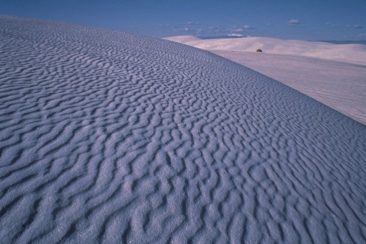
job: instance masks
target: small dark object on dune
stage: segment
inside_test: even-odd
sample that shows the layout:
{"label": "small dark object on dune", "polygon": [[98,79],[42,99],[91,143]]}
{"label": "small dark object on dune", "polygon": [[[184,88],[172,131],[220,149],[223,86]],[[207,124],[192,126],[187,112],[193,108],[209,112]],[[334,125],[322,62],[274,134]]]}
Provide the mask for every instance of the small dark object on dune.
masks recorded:
{"label": "small dark object on dune", "polygon": [[263,52],[262,49],[257,49],[256,52],[258,53],[262,53]]}

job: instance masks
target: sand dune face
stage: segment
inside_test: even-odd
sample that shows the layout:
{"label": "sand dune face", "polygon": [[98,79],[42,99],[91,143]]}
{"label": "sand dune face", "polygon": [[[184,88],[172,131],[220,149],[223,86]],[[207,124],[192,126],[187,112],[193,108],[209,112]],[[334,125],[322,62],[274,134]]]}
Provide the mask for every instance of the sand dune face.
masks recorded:
{"label": "sand dune face", "polygon": [[298,56],[283,55],[262,53],[259,56],[257,53],[224,51],[211,51],[214,53],[251,68],[285,84],[350,117],[357,121],[366,125],[366,66],[352,64],[321,59]]}
{"label": "sand dune face", "polygon": [[[166,37],[166,39],[204,49],[255,70],[283,83],[352,118],[366,125],[366,45],[334,44],[322,42],[294,41],[258,37],[226,39],[203,39],[187,36]],[[262,48],[265,52],[259,54],[255,52],[258,48]]]}
{"label": "sand dune face", "polygon": [[3,17],[0,22],[0,240],[5,243],[13,242],[24,243],[31,241],[42,243],[68,242],[75,243],[107,242],[112,243],[183,243],[187,242],[208,243],[364,243],[366,239],[366,164],[366,127],[275,81],[246,68],[206,52],[170,42],[121,33]]}

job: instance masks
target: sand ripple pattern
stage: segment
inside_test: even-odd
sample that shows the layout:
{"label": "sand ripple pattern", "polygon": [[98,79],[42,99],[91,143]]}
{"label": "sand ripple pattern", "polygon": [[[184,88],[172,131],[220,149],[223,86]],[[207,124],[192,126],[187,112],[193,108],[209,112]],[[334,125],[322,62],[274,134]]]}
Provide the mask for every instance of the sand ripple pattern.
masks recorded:
{"label": "sand ripple pattern", "polygon": [[279,83],[250,70],[208,53],[178,44],[131,34],[7,17],[0,17],[0,243],[289,243],[366,243],[366,127]]}

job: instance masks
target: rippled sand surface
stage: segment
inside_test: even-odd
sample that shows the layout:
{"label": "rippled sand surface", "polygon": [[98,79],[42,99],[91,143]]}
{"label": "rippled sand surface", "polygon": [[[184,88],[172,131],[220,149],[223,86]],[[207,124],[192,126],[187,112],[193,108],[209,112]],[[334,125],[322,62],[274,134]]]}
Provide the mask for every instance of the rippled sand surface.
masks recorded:
{"label": "rippled sand surface", "polygon": [[300,93],[254,71],[209,53],[171,42],[129,34],[90,28],[5,17],[0,17],[0,239],[2,243],[99,243],[366,243],[366,127]]}

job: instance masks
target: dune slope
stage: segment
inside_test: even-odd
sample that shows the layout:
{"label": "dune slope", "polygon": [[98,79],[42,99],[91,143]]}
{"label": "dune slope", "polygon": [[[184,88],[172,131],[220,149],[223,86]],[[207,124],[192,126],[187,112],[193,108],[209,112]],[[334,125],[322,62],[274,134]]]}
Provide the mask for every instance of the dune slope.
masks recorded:
{"label": "dune slope", "polygon": [[257,53],[225,51],[211,51],[214,53],[255,70],[297,90],[338,111],[352,118],[357,121],[366,125],[366,66],[307,57],[261,53],[259,56]]}
{"label": "dune slope", "polygon": [[[169,40],[203,49],[253,69],[285,84],[350,117],[366,125],[366,45],[352,44],[335,44],[320,42],[300,41],[258,37],[215,39],[200,39],[195,37],[185,36],[176,36],[165,38]],[[262,48],[264,53],[256,53],[257,48]]]}
{"label": "dune slope", "polygon": [[5,243],[14,242],[61,243],[92,243],[104,241],[110,243],[213,243],[362,243],[366,241],[366,127],[278,82],[246,68],[209,53],[171,42],[121,33],[82,27],[5,17],[0,17],[0,240]]}

